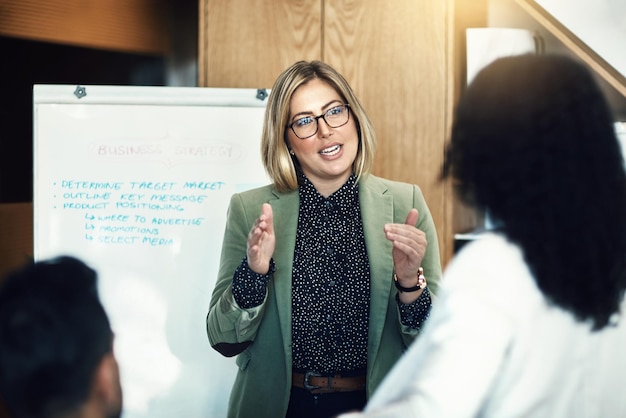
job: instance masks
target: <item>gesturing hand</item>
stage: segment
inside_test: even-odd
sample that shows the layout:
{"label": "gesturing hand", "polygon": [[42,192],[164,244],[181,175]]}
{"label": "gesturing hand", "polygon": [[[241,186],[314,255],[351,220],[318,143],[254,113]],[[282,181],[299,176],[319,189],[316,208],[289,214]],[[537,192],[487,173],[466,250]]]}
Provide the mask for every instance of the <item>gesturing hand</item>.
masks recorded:
{"label": "gesturing hand", "polygon": [[427,242],[425,233],[415,227],[419,215],[417,209],[411,209],[406,219],[404,224],[392,223],[386,224],[384,228],[387,239],[393,242],[393,248],[392,253],[395,271],[399,281],[405,286],[412,286],[416,284],[419,269],[427,247]]}
{"label": "gesturing hand", "polygon": [[269,270],[270,263],[275,247],[275,239],[273,223],[273,216],[272,207],[266,203],[262,205],[262,212],[253,225],[248,235],[247,244],[247,256],[248,264],[251,270],[259,274],[266,274]]}

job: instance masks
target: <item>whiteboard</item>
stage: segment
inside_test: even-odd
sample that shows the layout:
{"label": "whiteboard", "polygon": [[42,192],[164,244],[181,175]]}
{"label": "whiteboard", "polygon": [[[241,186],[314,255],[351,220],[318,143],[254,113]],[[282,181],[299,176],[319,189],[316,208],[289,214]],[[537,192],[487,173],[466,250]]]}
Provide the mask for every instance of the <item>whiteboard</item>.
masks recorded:
{"label": "whiteboard", "polygon": [[224,358],[211,348],[206,336],[205,319],[217,272],[229,198],[233,193],[269,183],[260,158],[260,139],[267,94],[265,90],[170,87],[35,85],[33,89],[34,117],[34,256],[36,260],[67,254],[79,257],[98,271],[100,294],[115,332],[115,353],[119,363],[124,397],[123,418],[224,417],[236,369],[234,358]]}

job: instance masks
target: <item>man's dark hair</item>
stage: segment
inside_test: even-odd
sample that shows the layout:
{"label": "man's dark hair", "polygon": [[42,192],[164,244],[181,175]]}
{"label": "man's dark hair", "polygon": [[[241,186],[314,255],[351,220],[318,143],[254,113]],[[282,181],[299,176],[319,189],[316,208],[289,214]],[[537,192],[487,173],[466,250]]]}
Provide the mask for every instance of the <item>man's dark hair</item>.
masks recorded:
{"label": "man's dark hair", "polygon": [[0,284],[0,394],[13,417],[52,417],[76,410],[88,399],[96,368],[104,356],[112,351],[112,333],[109,321],[98,295],[96,272],[81,261],[73,257],[64,256],[34,263],[7,276]]}

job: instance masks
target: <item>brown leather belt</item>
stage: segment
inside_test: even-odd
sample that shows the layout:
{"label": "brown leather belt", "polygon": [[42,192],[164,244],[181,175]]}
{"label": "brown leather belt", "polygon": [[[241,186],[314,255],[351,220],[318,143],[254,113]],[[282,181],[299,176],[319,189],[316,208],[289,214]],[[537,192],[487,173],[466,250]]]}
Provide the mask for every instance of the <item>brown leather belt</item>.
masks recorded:
{"label": "brown leather belt", "polygon": [[364,390],[366,385],[366,376],[359,376],[343,377],[339,375],[329,376],[322,376],[315,372],[297,373],[292,373],[292,385],[296,387],[306,389],[315,394],[321,393],[342,392],[355,391]]}

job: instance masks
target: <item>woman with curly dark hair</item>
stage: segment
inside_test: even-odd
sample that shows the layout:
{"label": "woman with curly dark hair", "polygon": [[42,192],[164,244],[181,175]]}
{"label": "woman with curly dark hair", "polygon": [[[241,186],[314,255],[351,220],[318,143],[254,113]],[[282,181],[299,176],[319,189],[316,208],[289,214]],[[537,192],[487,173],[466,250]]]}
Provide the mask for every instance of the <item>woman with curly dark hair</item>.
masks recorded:
{"label": "woman with curly dark hair", "polygon": [[626,417],[626,356],[622,355],[626,346],[625,290],[626,286],[626,172],[609,105],[585,66],[565,56],[523,55],[498,59],[480,72],[459,101],[442,178],[451,178],[461,199],[488,215],[495,228],[464,247],[447,268],[435,306],[421,336],[383,382],[367,406],[363,416],[372,417]]}

